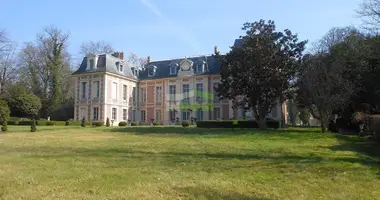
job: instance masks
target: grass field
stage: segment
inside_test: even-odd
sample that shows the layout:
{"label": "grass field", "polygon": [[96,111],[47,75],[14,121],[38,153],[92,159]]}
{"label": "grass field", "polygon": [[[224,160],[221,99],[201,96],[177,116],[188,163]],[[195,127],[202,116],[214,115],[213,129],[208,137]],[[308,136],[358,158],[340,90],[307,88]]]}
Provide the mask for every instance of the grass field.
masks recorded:
{"label": "grass field", "polygon": [[304,199],[380,199],[380,145],[357,137],[326,134],[321,134],[312,129],[277,130],[262,132],[255,130],[214,130],[191,128],[120,128],[38,127],[40,132],[30,133],[28,127],[9,126],[10,133],[0,134],[0,199],[175,199],[287,199],[291,200]]}

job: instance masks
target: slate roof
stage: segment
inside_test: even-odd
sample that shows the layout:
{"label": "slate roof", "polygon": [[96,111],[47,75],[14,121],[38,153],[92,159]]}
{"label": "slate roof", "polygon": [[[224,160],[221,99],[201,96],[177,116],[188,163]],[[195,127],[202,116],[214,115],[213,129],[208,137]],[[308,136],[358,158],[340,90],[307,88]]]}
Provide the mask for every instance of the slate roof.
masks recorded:
{"label": "slate roof", "polygon": [[[146,66],[145,70],[143,70],[139,72],[139,80],[159,79],[162,78],[179,77],[180,63],[184,60],[189,60],[193,62],[193,65],[191,69],[194,73],[193,74],[194,76],[201,75],[207,75],[216,74],[220,73],[220,66],[217,61],[216,57],[212,55],[207,55],[209,56],[200,56],[183,58],[177,59],[165,60],[149,62]],[[204,72],[202,73],[195,73],[195,69],[196,65],[201,62],[205,62]],[[170,66],[174,64],[178,64],[177,67],[177,73],[173,75],[170,74]],[[154,75],[155,76],[149,77],[148,75],[148,71],[149,67],[153,67],[154,66],[156,67],[156,71]]]}
{"label": "slate roof", "polygon": [[[78,70],[73,73],[73,75],[78,74],[88,73],[97,72],[109,72],[125,76],[131,78],[136,79],[136,78],[133,74],[131,68],[134,67],[131,63],[122,60],[116,57],[109,54],[100,54],[102,55],[98,55],[98,61],[95,69],[87,69],[86,71],[87,65],[87,56],[83,58],[82,62]],[[116,62],[121,62],[119,61],[123,61],[123,72],[121,72],[117,69]]]}

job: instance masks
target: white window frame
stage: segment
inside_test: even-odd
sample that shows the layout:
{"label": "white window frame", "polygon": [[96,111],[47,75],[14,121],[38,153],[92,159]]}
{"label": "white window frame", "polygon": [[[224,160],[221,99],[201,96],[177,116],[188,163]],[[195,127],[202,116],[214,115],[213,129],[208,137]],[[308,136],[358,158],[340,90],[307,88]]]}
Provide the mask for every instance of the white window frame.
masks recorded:
{"label": "white window frame", "polygon": [[128,89],[127,85],[124,84],[123,87],[123,100],[126,101],[127,99],[127,89]]}
{"label": "white window frame", "polygon": [[112,107],[111,110],[111,120],[115,120],[116,122],[117,118],[117,108],[116,107]]}
{"label": "white window frame", "polygon": [[[188,84],[183,84],[182,87],[183,98],[183,102],[191,103],[189,101],[189,97],[190,85]],[[186,87],[187,89],[185,92],[185,86],[188,86]]]}
{"label": "white window frame", "polygon": [[157,86],[156,89],[156,103],[161,103],[162,101],[162,86]]}
{"label": "white window frame", "polygon": [[[197,101],[203,102],[203,90],[204,92],[203,87],[203,83],[197,83],[196,86],[196,97]],[[202,87],[199,87],[200,86]]]}
{"label": "white window frame", "polygon": [[128,112],[127,114],[127,109],[122,109],[123,113],[123,121],[127,121],[127,116]]}
{"label": "white window frame", "polygon": [[[196,66],[196,71],[197,73],[201,73],[204,72],[204,63],[197,63]],[[200,70],[199,68],[200,66]]]}
{"label": "white window frame", "polygon": [[175,65],[171,65],[170,68],[170,75],[174,75],[177,74],[177,66]]}
{"label": "white window frame", "polygon": [[203,120],[204,116],[203,109],[201,108],[196,111],[196,116],[197,120]]}
{"label": "white window frame", "polygon": [[161,110],[157,109],[155,113],[156,117],[155,115],[155,121],[161,121]]}
{"label": "white window frame", "polygon": [[145,122],[146,120],[146,111],[145,110],[141,110],[141,119],[140,120]]}
{"label": "white window frame", "polygon": [[91,86],[96,88],[93,90],[95,92],[92,94],[93,98],[100,98],[100,81],[93,81],[93,86]]}
{"label": "white window frame", "polygon": [[[213,112],[213,116],[214,120],[216,120],[220,119],[220,113],[221,111],[219,107],[214,107]],[[218,117],[217,117],[215,113],[218,113]],[[217,109],[219,112],[216,112]]]}
{"label": "white window frame", "polygon": [[99,120],[99,107],[93,107],[93,120]]}
{"label": "white window frame", "polygon": [[88,94],[86,93],[88,93],[87,90],[87,82],[81,82],[81,98],[79,98],[83,100],[87,99]]}
{"label": "white window frame", "polygon": [[94,69],[95,67],[95,58],[94,60],[93,58],[89,60],[90,69]]}
{"label": "white window frame", "polygon": [[175,101],[176,100],[175,95],[176,97],[176,85],[169,85],[169,97],[170,101]]}
{"label": "white window frame", "polygon": [[[112,91],[112,97],[111,95],[112,99],[113,100],[117,100],[118,98],[118,83],[116,82],[112,82],[112,89],[111,87]],[[114,87],[116,84],[116,91],[114,91],[115,87]]]}
{"label": "white window frame", "polygon": [[189,121],[190,119],[190,112],[188,111],[182,111],[181,116],[183,121]]}

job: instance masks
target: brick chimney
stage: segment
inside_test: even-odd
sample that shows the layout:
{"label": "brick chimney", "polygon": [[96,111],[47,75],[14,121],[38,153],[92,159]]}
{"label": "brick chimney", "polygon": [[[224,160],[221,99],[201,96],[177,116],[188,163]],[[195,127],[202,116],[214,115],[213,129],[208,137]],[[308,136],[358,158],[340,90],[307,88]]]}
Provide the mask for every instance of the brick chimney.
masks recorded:
{"label": "brick chimney", "polygon": [[124,52],[119,52],[119,58],[122,60],[124,60]]}
{"label": "brick chimney", "polygon": [[148,56],[147,59],[147,63],[151,62],[151,56]]}

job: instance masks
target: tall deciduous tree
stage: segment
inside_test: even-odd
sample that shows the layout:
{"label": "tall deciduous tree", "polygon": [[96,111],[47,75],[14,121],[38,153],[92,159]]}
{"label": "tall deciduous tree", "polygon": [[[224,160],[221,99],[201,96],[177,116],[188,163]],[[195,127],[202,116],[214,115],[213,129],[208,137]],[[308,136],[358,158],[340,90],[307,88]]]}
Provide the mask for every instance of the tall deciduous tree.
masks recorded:
{"label": "tall deciduous tree", "polygon": [[363,1],[360,5],[359,9],[357,10],[357,14],[361,17],[362,17],[364,23],[368,29],[378,31],[380,26],[380,0],[363,0]]}
{"label": "tall deciduous tree", "polygon": [[14,42],[12,42],[5,31],[0,30],[0,96],[4,95],[5,89],[8,83],[14,79],[17,75],[16,71],[15,52],[16,46]]}
{"label": "tall deciduous tree", "polygon": [[258,121],[261,129],[266,129],[266,123],[265,119],[272,105],[283,99],[282,97],[288,93],[288,89],[292,86],[291,81],[294,77],[307,41],[299,41],[297,36],[287,29],[282,32],[276,31],[274,22],[270,21],[266,22],[262,20],[252,23],[245,23],[242,29],[246,31],[246,35],[242,37],[242,47],[232,47],[231,51],[224,56],[218,56],[221,64],[221,84],[216,89],[220,98],[233,99],[239,101],[239,105],[244,104],[248,108],[252,109],[255,117]]}
{"label": "tall deciduous tree", "polygon": [[108,43],[104,41],[88,41],[90,42],[83,43],[80,47],[80,54],[83,56],[85,56],[90,53],[95,54],[101,54],[103,53],[110,54],[114,52],[114,49],[111,44]]}

